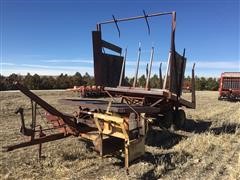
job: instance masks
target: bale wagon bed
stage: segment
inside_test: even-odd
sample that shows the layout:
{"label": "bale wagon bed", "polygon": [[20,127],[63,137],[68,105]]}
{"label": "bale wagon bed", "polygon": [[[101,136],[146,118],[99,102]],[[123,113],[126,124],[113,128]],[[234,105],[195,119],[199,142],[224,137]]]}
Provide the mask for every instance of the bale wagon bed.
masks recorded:
{"label": "bale wagon bed", "polygon": [[[41,158],[42,144],[48,142],[72,136],[76,136],[89,141],[93,144],[93,148],[102,156],[106,154],[123,152],[125,160],[125,168],[129,167],[129,163],[145,154],[145,140],[150,129],[149,126],[161,126],[161,121],[166,128],[181,128],[185,122],[186,116],[182,107],[191,108],[196,108],[194,71],[195,63],[192,69],[192,100],[189,101],[182,98],[182,89],[186,62],[185,49],[182,56],[175,51],[175,45],[176,12],[159,13],[146,15],[144,11],[144,16],[140,16],[121,19],[115,19],[97,24],[97,30],[92,32],[93,43],[94,73],[96,86],[101,86],[105,94],[109,96],[109,100],[89,99],[63,99],[59,101],[63,103],[76,108],[75,113],[61,112],[39,97],[23,85],[16,82],[15,86],[31,100],[32,116],[32,122],[30,128],[26,127],[23,110],[21,108],[15,113],[19,113],[21,118],[21,133],[29,138],[29,141],[4,147],[5,151],[11,151],[20,148],[39,144],[39,158]],[[154,54],[154,48],[151,49],[151,55],[147,72],[146,86],[143,88],[137,86],[139,66],[137,65],[133,85],[125,84],[124,78],[126,55],[121,56],[122,48],[103,40],[101,36],[101,26],[105,24],[114,23],[118,27],[118,22],[131,21],[137,19],[145,19],[148,25],[148,18],[169,15],[172,17],[171,40],[171,45],[169,53],[168,63],[165,75],[164,80],[160,78],[161,88],[157,89],[151,88],[149,83]],[[44,118],[53,127],[46,129],[37,123],[37,115],[36,111],[39,106],[46,111]],[[109,49],[120,55],[107,54],[103,51],[103,47]],[[58,133],[51,134],[47,133],[53,129]],[[137,61],[139,65],[140,58]]]}

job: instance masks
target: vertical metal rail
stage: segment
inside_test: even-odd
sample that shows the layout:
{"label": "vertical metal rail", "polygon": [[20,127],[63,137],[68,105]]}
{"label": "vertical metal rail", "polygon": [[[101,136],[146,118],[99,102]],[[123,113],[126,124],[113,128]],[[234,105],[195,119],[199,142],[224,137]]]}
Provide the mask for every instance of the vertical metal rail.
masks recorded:
{"label": "vertical metal rail", "polygon": [[195,87],[195,69],[194,71],[195,67],[195,63],[194,62],[192,69],[192,83],[191,81],[192,87],[192,103],[194,106],[195,109],[196,107],[196,102]]}
{"label": "vertical metal rail", "polygon": [[146,79],[148,76],[148,64],[147,62],[146,69]]}
{"label": "vertical metal rail", "polygon": [[119,82],[119,86],[123,85],[122,84],[123,74],[125,67],[126,58],[127,54],[127,47],[125,50],[123,62],[120,76]]}
{"label": "vertical metal rail", "polygon": [[153,60],[154,51],[154,47],[152,47],[151,52],[149,65],[148,74],[146,82],[146,87],[144,88],[148,89],[149,88],[149,84],[151,73],[152,64]]}
{"label": "vertical metal rail", "polygon": [[36,115],[37,103],[32,100],[31,99],[31,103],[32,115],[32,121],[31,128],[33,131],[34,132],[31,137],[31,140],[33,140],[35,136],[35,132],[36,122]]}
{"label": "vertical metal rail", "polygon": [[169,52],[167,64],[167,66],[164,79],[163,88],[164,89],[166,89],[168,76],[169,74],[169,68],[170,64],[171,52]]}
{"label": "vertical metal rail", "polygon": [[133,87],[137,87],[136,86],[138,75],[139,65],[141,53],[141,43],[139,43],[138,55],[137,64],[135,75],[133,85]]}
{"label": "vertical metal rail", "polygon": [[182,88],[184,79],[184,73],[183,69],[185,69],[185,62],[186,64],[185,59],[185,49],[184,47],[182,58],[181,70],[182,70],[180,75],[181,79],[180,78],[178,82],[178,79],[176,79],[178,83],[177,96],[180,97],[182,92]]}
{"label": "vertical metal rail", "polygon": [[[169,72],[170,70],[170,66],[175,65],[176,67],[176,62],[172,63],[174,64],[171,63],[171,58],[173,54],[174,61],[176,60],[175,57],[175,38],[176,22],[176,12],[172,12],[172,21],[171,36],[171,44],[170,51],[169,53],[167,66],[165,75],[163,89],[166,89],[167,88],[167,84]],[[173,77],[169,77],[169,80],[171,81],[171,79]],[[171,82],[170,82],[169,85],[170,87]]]}
{"label": "vertical metal rail", "polygon": [[159,84],[160,82],[159,86],[161,90],[163,86],[162,73],[162,69],[161,71],[162,67],[162,62],[160,62],[159,71]]}

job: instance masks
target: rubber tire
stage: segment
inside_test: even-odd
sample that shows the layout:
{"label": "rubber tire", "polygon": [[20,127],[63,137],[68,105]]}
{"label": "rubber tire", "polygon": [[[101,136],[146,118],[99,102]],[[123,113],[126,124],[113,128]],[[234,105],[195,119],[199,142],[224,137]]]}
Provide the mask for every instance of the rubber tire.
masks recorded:
{"label": "rubber tire", "polygon": [[184,127],[186,120],[186,115],[184,111],[185,110],[179,109],[181,110],[176,110],[175,112],[174,123],[177,129],[182,129]]}
{"label": "rubber tire", "polygon": [[174,120],[174,112],[175,111],[171,110],[164,113],[163,123],[162,123],[164,127],[168,129],[171,128],[172,125]]}

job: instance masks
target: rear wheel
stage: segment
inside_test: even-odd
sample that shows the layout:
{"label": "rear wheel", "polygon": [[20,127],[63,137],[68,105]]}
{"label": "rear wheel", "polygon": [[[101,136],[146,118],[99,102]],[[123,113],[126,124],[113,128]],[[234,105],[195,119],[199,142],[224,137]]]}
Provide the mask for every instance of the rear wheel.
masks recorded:
{"label": "rear wheel", "polygon": [[174,115],[175,115],[174,119],[174,123],[177,128],[180,129],[184,127],[186,119],[186,115],[184,111],[185,110],[179,109],[181,110],[176,110]]}
{"label": "rear wheel", "polygon": [[173,123],[174,116],[174,112],[175,111],[171,110],[166,112],[162,115],[164,115],[162,125],[166,128],[170,128]]}

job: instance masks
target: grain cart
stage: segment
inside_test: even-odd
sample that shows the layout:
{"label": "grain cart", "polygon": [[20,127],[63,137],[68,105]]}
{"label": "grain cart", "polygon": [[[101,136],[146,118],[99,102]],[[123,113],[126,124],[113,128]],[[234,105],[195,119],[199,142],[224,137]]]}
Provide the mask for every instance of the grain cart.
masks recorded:
{"label": "grain cart", "polygon": [[221,74],[221,76],[219,86],[219,95],[218,100],[226,100],[235,101],[240,100],[240,72],[225,72]]}
{"label": "grain cart", "polygon": [[[22,125],[20,130],[22,134],[29,137],[30,141],[4,147],[5,151],[9,151],[24,147],[35,145],[39,144],[39,157],[41,157],[42,143],[53,141],[71,136],[75,136],[92,142],[94,148],[102,156],[110,153],[123,152],[125,159],[125,167],[128,168],[130,162],[141,156],[145,153],[145,139],[149,130],[150,132],[149,124],[158,125],[162,119],[167,128],[173,124],[178,128],[184,125],[185,117],[185,113],[182,107],[191,108],[195,109],[196,103],[195,99],[194,72],[194,64],[192,70],[192,100],[189,101],[181,97],[182,91],[182,84],[186,65],[185,50],[182,55],[176,52],[175,47],[176,12],[170,12],[150,14],[143,12],[143,16],[131,17],[130,18],[116,19],[113,15],[113,20],[98,23],[96,31],[92,31],[95,82],[96,86],[101,86],[104,92],[110,98],[100,99],[87,99],[83,98],[77,99],[71,98],[58,100],[65,105],[74,106],[76,110],[75,114],[64,113],[59,111],[39,97],[20,83],[15,83],[16,87],[31,100],[32,112],[31,127],[26,127],[23,110],[20,108],[16,113],[20,114]],[[127,21],[133,21],[137,19],[145,19],[150,33],[150,27],[147,19],[160,16],[171,16],[172,20],[171,33],[171,44],[165,76],[163,80],[161,73],[159,74],[161,87],[160,89],[150,87],[151,70],[154,57],[154,48],[152,47],[150,56],[149,65],[147,69],[147,77],[145,87],[137,87],[140,53],[138,54],[136,71],[133,84],[129,85],[124,81],[125,65],[127,60],[126,51],[122,57],[122,48],[102,39],[101,31],[101,27],[106,24],[115,24],[120,34],[120,30],[117,24]],[[48,123],[52,124],[52,128],[59,133],[53,134],[49,133],[49,128],[45,129],[41,126],[37,124],[37,108],[42,108],[46,110],[45,118]],[[103,51],[103,47],[109,49],[115,52],[115,54],[108,54]]]}

